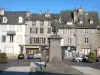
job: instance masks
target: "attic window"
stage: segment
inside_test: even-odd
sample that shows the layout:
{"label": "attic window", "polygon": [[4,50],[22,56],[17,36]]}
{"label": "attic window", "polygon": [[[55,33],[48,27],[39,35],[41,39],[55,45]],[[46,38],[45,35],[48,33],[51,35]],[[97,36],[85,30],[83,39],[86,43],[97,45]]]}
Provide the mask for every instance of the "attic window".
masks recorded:
{"label": "attic window", "polygon": [[67,25],[72,25],[74,23],[70,22],[67,22]]}
{"label": "attic window", "polygon": [[18,23],[23,23],[23,18],[21,17],[19,17],[19,19]]}
{"label": "attic window", "polygon": [[81,24],[83,24],[83,21],[78,22]]}
{"label": "attic window", "polygon": [[8,19],[5,17],[3,17],[3,23],[7,23]]}
{"label": "attic window", "polygon": [[93,20],[90,20],[90,24],[93,24]]}

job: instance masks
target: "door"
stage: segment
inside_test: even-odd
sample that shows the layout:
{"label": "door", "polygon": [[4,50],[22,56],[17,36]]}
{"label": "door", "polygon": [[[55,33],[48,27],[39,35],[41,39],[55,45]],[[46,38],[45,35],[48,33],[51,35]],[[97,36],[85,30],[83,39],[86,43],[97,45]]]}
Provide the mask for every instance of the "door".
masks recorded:
{"label": "door", "polygon": [[72,52],[68,52],[68,57],[70,58],[74,57],[72,55]]}
{"label": "door", "polygon": [[94,50],[94,56],[97,56],[97,50]]}
{"label": "door", "polygon": [[68,52],[69,51],[65,50],[65,58],[69,57],[68,56]]}

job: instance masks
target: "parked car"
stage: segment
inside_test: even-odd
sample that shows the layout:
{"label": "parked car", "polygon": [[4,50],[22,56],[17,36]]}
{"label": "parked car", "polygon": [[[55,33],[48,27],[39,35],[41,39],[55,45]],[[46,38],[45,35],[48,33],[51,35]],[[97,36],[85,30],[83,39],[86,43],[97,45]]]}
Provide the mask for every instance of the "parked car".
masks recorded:
{"label": "parked car", "polygon": [[41,59],[42,55],[41,53],[36,53],[38,54],[34,54],[34,58],[39,59]]}
{"label": "parked car", "polygon": [[22,53],[18,55],[18,59],[24,59],[25,58],[24,53],[23,55]]}
{"label": "parked car", "polygon": [[85,62],[88,62],[88,55],[83,55],[83,60],[81,61]]}
{"label": "parked car", "polygon": [[28,54],[27,57],[27,59],[33,59],[34,58],[33,54]]}
{"label": "parked car", "polygon": [[100,56],[99,56],[97,57],[96,58],[96,62],[100,62]]}
{"label": "parked car", "polygon": [[87,55],[84,55],[80,56],[73,58],[73,61],[78,62],[86,61],[88,59]]}

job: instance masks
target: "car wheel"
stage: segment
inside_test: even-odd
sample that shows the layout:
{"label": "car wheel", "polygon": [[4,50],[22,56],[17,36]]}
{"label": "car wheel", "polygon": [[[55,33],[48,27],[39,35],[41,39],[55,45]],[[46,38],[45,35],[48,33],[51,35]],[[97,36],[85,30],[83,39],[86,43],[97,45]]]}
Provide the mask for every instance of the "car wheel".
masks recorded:
{"label": "car wheel", "polygon": [[78,59],[77,62],[80,62]]}

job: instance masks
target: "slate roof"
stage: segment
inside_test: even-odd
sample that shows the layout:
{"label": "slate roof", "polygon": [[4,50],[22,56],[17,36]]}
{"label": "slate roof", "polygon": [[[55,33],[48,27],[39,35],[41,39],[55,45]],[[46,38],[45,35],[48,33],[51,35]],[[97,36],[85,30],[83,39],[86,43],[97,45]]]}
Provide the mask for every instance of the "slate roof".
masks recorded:
{"label": "slate roof", "polygon": [[28,18],[25,19],[29,21],[34,21],[39,20],[37,21],[46,20],[52,20],[55,15],[57,18],[58,20],[60,15],[58,14],[50,14],[50,17],[45,17],[45,14],[30,14],[32,15]]}
{"label": "slate roof", "polygon": [[[83,24],[79,24],[79,22],[76,22],[75,26],[76,24],[76,28],[96,28],[99,23],[98,12],[85,12],[83,13],[88,13],[88,15],[83,14],[82,19],[83,17]],[[93,20],[93,24],[90,24],[90,20]]]}
{"label": "slate roof", "polygon": [[73,19],[73,11],[71,10],[62,10],[60,13],[61,17],[61,21],[68,22],[72,21]]}
{"label": "slate roof", "polygon": [[[1,20],[0,24],[5,24],[3,25],[7,24],[14,25],[18,25],[19,24],[18,21],[20,16],[24,18],[22,19],[24,19],[26,15],[26,11],[15,11],[17,12],[9,11],[5,11],[4,15],[2,17],[0,14],[0,22]],[[3,17],[6,17],[8,19],[7,23],[2,23]],[[24,24],[25,21],[25,19],[23,23],[20,24]]]}
{"label": "slate roof", "polygon": [[[41,21],[46,20],[52,20],[56,15],[56,17],[59,21],[59,18],[61,18],[61,22],[63,23],[60,24],[60,28],[96,28],[98,24],[99,26],[100,24],[100,22],[98,22],[99,20],[98,12],[93,11],[85,12],[84,13],[82,16],[78,16],[78,20],[75,24],[73,23],[73,25],[68,25],[65,23],[69,22],[74,22],[74,10],[63,10],[61,11],[59,12],[61,13],[53,14],[55,13],[50,13],[50,17],[45,17],[45,16],[44,12],[43,14],[38,14],[32,13],[29,18],[27,17],[26,16],[26,12],[28,11],[5,11],[5,12],[4,16],[7,17],[8,21],[7,24],[14,25],[19,25],[18,21],[18,17],[21,17],[19,16],[23,17],[24,21],[22,24],[24,24],[25,21],[36,21],[36,20],[40,21],[43,20]],[[4,17],[0,15],[0,24],[5,24],[7,23],[2,23],[3,18]],[[84,22],[83,23],[82,25],[80,24],[79,23],[80,20]],[[88,21],[93,20],[93,24],[89,24],[91,23]],[[85,14],[86,12],[87,14],[88,15]]]}
{"label": "slate roof", "polygon": [[[84,13],[82,16],[79,16],[78,14],[78,20],[75,24],[73,23],[73,25],[68,25],[65,23],[69,22],[73,22],[74,21],[74,11],[72,10],[64,10],[60,12],[62,24],[61,23],[60,28],[96,28],[99,23],[100,26],[100,23],[97,21],[99,20],[98,16],[98,12],[93,11],[89,12],[91,11],[87,12],[84,12]],[[83,21],[83,22],[82,26],[80,23],[79,25],[79,21]],[[93,24],[90,24],[90,20],[93,20]],[[87,15],[85,15],[85,13],[87,13],[89,14]]]}

